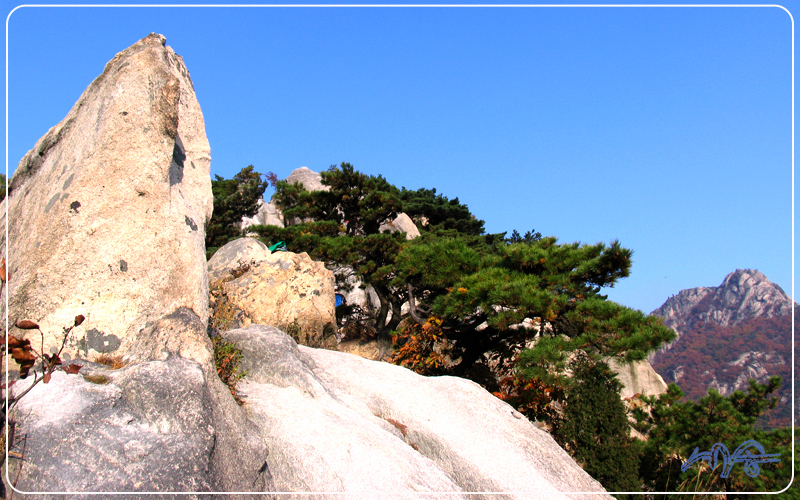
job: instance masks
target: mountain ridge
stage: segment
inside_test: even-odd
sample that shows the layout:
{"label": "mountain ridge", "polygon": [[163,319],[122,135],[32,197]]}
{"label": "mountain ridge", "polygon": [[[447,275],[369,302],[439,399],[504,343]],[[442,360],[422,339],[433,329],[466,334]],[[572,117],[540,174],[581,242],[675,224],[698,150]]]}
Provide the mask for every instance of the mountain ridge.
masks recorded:
{"label": "mountain ridge", "polygon": [[708,393],[710,387],[728,396],[736,390],[748,391],[750,378],[765,385],[771,376],[780,375],[783,382],[775,395],[779,400],[778,406],[761,417],[759,426],[770,428],[791,425],[791,354],[793,302],[781,287],[771,282],[758,270],[739,269],[727,275],[719,287],[700,287],[683,290],[668,299],[662,306],[651,313],[662,318],[665,324],[676,332],[677,339],[651,356],[651,364],[667,383],[678,383],[688,399],[696,400]]}
{"label": "mountain ridge", "polygon": [[668,299],[664,304],[649,314],[662,318],[665,325],[676,331],[677,337],[672,343],[664,347],[662,351],[670,349],[680,338],[684,331],[698,323],[711,323],[718,326],[732,326],[744,321],[760,317],[770,318],[790,314],[792,310],[792,300],[779,285],[770,282],[766,276],[757,270],[745,269],[737,269],[725,277],[721,285],[717,287],[699,287],[682,290]]}

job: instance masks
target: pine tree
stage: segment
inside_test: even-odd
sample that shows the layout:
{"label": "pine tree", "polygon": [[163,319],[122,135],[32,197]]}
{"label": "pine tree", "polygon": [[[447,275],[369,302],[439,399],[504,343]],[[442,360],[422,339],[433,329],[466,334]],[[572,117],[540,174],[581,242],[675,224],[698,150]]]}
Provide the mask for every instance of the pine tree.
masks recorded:
{"label": "pine tree", "polygon": [[437,193],[435,188],[431,189],[421,188],[417,190],[408,190],[403,186],[400,196],[403,206],[403,211],[414,220],[420,232],[436,232],[443,231],[451,235],[457,233],[467,235],[479,235],[484,233],[484,221],[478,219],[471,214],[467,206],[460,203],[458,198],[450,199],[443,195]]}
{"label": "pine tree", "polygon": [[[631,251],[623,248],[616,241],[609,245],[558,244],[555,237],[535,239],[525,243],[506,244],[503,238],[440,238],[433,235],[409,242],[399,254],[396,264],[412,293],[414,306],[443,320],[442,326],[451,344],[452,358],[461,360],[454,368],[454,374],[463,376],[484,360],[487,353],[507,359],[536,338],[536,344],[519,355],[528,379],[539,379],[549,384],[562,384],[567,354],[581,350],[595,360],[614,357],[627,361],[641,360],[663,343],[674,338],[674,334],[657,319],[608,301],[599,293],[602,287],[611,286],[629,273]],[[521,325],[526,318],[534,321],[536,328],[525,328]],[[481,381],[489,387],[491,380]]]}
{"label": "pine tree", "polygon": [[379,226],[395,218],[402,208],[398,189],[381,176],[372,176],[356,171],[350,163],[342,162],[340,166],[333,165],[326,171],[321,173],[321,184],[328,186],[330,190],[310,192],[306,190],[298,183],[290,184],[286,181],[279,181],[276,185],[275,201],[283,211],[285,218],[312,219],[316,221],[333,221],[343,225],[350,236],[375,234],[379,232]]}
{"label": "pine tree", "polygon": [[208,258],[220,247],[232,240],[242,236],[242,232],[238,225],[244,217],[252,217],[258,211],[258,201],[262,196],[268,185],[268,181],[261,179],[262,175],[254,170],[253,165],[244,168],[231,179],[225,180],[217,174],[212,182],[212,191],[214,199],[214,209],[212,218],[206,229],[206,249]]}
{"label": "pine tree", "polygon": [[579,353],[571,363],[573,374],[570,386],[566,393],[563,413],[552,433],[557,442],[570,454],[583,469],[602,484],[608,491],[641,491],[638,475],[639,449],[634,439],[629,436],[630,427],[624,406],[619,395],[622,385],[606,363],[593,361],[583,353]]}
{"label": "pine tree", "polygon": [[[749,495],[736,492],[773,492],[781,490],[789,484],[792,468],[791,428],[784,428],[768,431],[753,429],[757,418],[776,403],[776,399],[771,396],[780,385],[780,377],[772,377],[765,386],[751,379],[749,392],[737,391],[726,397],[711,388],[706,396],[697,401],[680,401],[684,394],[676,384],[670,384],[668,392],[657,397],[643,398],[647,406],[636,410],[637,427],[648,439],[643,448],[640,470],[647,491],[667,492],[716,491],[728,492],[728,499],[757,499],[764,495]],[[705,462],[697,463],[684,472],[680,468],[697,447],[701,451],[710,451],[714,444],[722,442],[732,453],[740,444],[753,439],[764,446],[766,454],[780,454],[781,462],[760,464],[758,476],[751,477],[745,473],[745,463],[735,463],[728,478],[721,478],[721,465],[712,471]],[[794,488],[779,496],[780,500],[800,499],[800,491]],[[675,495],[676,499],[686,497]]]}

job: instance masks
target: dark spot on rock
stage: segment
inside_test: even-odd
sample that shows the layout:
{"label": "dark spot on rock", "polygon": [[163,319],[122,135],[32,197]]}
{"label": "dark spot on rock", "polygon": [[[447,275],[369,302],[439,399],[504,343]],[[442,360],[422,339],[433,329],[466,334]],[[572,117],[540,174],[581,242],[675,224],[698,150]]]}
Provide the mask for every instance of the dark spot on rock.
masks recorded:
{"label": "dark spot on rock", "polygon": [[86,345],[86,341],[85,339],[81,339],[77,341],[76,346],[79,352],[84,352],[88,357],[88,349]]}
{"label": "dark spot on rock", "polygon": [[197,231],[198,227],[196,223],[190,217],[186,216],[185,217],[185,223],[190,227],[192,231]]}
{"label": "dark spot on rock", "polygon": [[74,211],[75,213],[79,213],[78,208],[80,208],[81,207],[81,203],[78,201],[73,201],[70,205],[70,211]]}
{"label": "dark spot on rock", "polygon": [[74,173],[69,176],[69,177],[64,183],[62,189],[62,190],[66,190],[70,185],[73,180],[74,176]]}
{"label": "dark spot on rock", "polygon": [[128,112],[127,111],[123,111],[121,113],[123,116],[127,116]]}
{"label": "dark spot on rock", "polygon": [[58,200],[60,198],[61,194],[62,193],[57,193],[50,199],[46,206],[43,213],[47,213]]}
{"label": "dark spot on rock", "polygon": [[95,384],[102,385],[108,384],[110,381],[109,377],[101,374],[82,374],[83,378],[88,382]]}
{"label": "dark spot on rock", "polygon": [[123,272],[127,272],[128,268],[128,265],[126,261],[122,260],[119,261],[120,266],[120,270]]}
{"label": "dark spot on rock", "polygon": [[184,147],[178,135],[175,135],[175,142],[173,150],[172,162],[169,169],[169,181],[171,186],[182,182],[183,178],[183,174],[184,162],[186,158]]}
{"label": "dark spot on rock", "polygon": [[191,162],[190,160],[190,164],[193,169],[196,168],[192,160]]}
{"label": "dark spot on rock", "polygon": [[117,336],[110,334],[106,334],[94,328],[86,332],[86,343],[87,347],[101,353],[107,353],[112,352],[119,348],[121,341]]}

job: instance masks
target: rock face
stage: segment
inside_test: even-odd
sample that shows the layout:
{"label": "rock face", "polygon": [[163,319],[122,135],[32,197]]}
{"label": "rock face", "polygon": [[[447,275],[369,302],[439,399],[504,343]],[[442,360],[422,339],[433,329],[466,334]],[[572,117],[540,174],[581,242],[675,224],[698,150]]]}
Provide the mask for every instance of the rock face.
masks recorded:
{"label": "rock face", "polygon": [[[204,228],[213,211],[209,169],[210,153],[202,115],[186,66],[160,35],[152,34],[115,56],[86,90],[66,117],[43,136],[21,161],[9,185],[8,209],[10,218],[7,222],[3,206],[2,224],[9,223],[8,253],[5,257],[12,277],[7,286],[10,322],[28,318],[39,323],[45,333],[45,351],[61,343],[61,327],[70,325],[76,315],[83,314],[91,330],[80,343],[70,342],[67,354],[125,353],[132,347],[135,336],[147,324],[185,305],[201,318],[207,318],[207,286],[204,268]],[[0,248],[5,248],[4,233],[0,238]]]}
{"label": "rock face", "polygon": [[[382,494],[389,493],[400,498],[416,498],[412,492],[506,491],[535,493],[534,498],[610,498],[599,484],[582,471],[548,434],[534,427],[526,418],[473,382],[453,377],[424,377],[394,365],[366,360],[349,354],[299,346],[276,328],[254,325],[222,334],[242,349],[247,376],[239,386],[250,418],[259,425],[260,435],[271,451],[266,461],[278,491],[323,491]],[[593,491],[600,495],[568,494],[569,491]],[[450,495],[425,495],[429,498],[454,498]],[[533,498],[514,494],[501,498]]]}
{"label": "rock face", "polygon": [[645,360],[628,364],[618,362],[612,359],[608,363],[611,369],[618,374],[618,379],[623,385],[620,394],[621,399],[627,399],[636,395],[651,396],[662,394],[666,392],[668,387],[661,376],[654,370],[650,363]]}
{"label": "rock face", "polygon": [[230,276],[231,271],[245,264],[266,260],[271,253],[266,245],[255,238],[246,237],[234,240],[219,248],[214,254],[207,264],[207,269],[210,283],[216,282]]}
{"label": "rock face", "polygon": [[683,290],[669,299],[660,307],[650,313],[663,319],[665,325],[675,330],[679,338],[683,329],[690,327],[697,323],[708,322],[721,326],[729,326],[758,317],[776,317],[791,313],[792,300],[779,286],[770,282],[765,275],[756,270],[738,269],[725,277],[723,283],[717,287],[701,287]]}
{"label": "rock face", "polygon": [[331,188],[321,183],[321,174],[313,171],[306,167],[301,167],[291,172],[286,181],[291,184],[300,182],[307,191],[327,191]]}
{"label": "rock face", "polygon": [[[334,348],[336,344],[336,328],[334,282],[333,272],[325,268],[324,263],[313,261],[306,253],[278,252],[272,254],[263,243],[251,238],[242,238],[229,243],[216,252],[208,264],[214,294],[218,289],[220,300],[225,300],[232,310],[231,315],[237,316],[237,325],[244,326],[251,323],[277,325],[289,332],[299,341],[307,345]],[[229,273],[240,263],[245,263],[247,268],[237,276]],[[229,279],[224,278],[225,269],[229,274]]]}
{"label": "rock face", "polygon": [[353,269],[348,266],[339,266],[334,268],[334,272],[338,286],[337,292],[344,296],[345,302],[349,305],[357,305],[365,310],[378,310],[380,307],[380,302],[378,297],[371,285],[364,286]]}
{"label": "rock face", "polygon": [[[19,401],[16,409],[17,439],[25,441],[25,460],[21,469],[19,460],[9,460],[10,478],[20,476],[15,488],[29,492],[110,492],[151,491],[155,492],[274,491],[270,476],[260,471],[268,452],[266,446],[257,438],[258,432],[217,376],[213,368],[180,356],[180,350],[166,346],[157,360],[135,363],[116,370],[94,363],[76,361],[83,366],[80,374],[70,375],[60,371],[54,373],[49,384],[39,384]],[[178,331],[204,331],[203,324],[195,314],[185,308],[172,314],[170,319],[154,325],[158,337],[168,338]],[[31,377],[13,386],[14,394],[20,394],[33,381]],[[76,494],[70,498],[96,498]]]}
{"label": "rock face", "polygon": [[[152,34],[117,55],[90,86],[64,120],[49,131],[23,159],[10,183],[9,208],[9,315],[12,320],[35,319],[46,332],[60,335],[46,338],[45,353],[62,340],[60,327],[71,325],[76,314],[84,314],[86,321],[72,332],[64,358],[84,367],[80,375],[56,371],[48,384],[40,383],[22,398],[9,415],[17,425],[17,443],[25,441],[24,462],[9,457],[7,464],[21,491],[261,491],[273,489],[270,478],[259,472],[268,451],[216,373],[210,339],[206,333],[208,294],[203,229],[211,214],[209,151],[202,118],[186,68],[160,35]],[[99,352],[127,360],[127,366],[116,371],[74,357],[78,354],[92,358]],[[18,397],[35,378],[31,376],[12,387]],[[37,335],[28,335],[39,349]],[[13,327],[10,334],[25,334]]]}
{"label": "rock face", "polygon": [[248,217],[243,217],[241,224],[241,229],[246,229],[253,225],[271,225],[280,227],[284,227],[283,217],[281,212],[272,201],[265,203],[263,199],[258,199],[258,211],[252,218]]}
{"label": "rock face", "polygon": [[406,213],[401,213],[392,221],[384,224],[379,227],[380,232],[402,232],[406,233],[406,239],[410,240],[420,236],[419,230],[410,217]]}

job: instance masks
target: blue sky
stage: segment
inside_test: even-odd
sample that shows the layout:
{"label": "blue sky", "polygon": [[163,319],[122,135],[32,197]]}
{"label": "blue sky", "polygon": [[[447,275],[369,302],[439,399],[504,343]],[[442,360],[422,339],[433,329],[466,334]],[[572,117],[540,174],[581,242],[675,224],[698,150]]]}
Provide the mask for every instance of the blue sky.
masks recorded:
{"label": "blue sky", "polygon": [[[381,174],[396,186],[433,188],[468,205],[491,232],[535,229],[565,242],[608,242],[618,239],[635,253],[631,276],[607,292],[612,300],[648,313],[683,288],[720,285],[725,275],[739,268],[755,268],[792,294],[792,19],[779,7],[671,8],[234,8],[53,8],[23,7],[8,17],[8,173],[48,129],[61,120],[110,58],[152,31],[162,33],[189,68],[204,116],[212,153],[212,173],[228,178],[249,164],[283,178],[300,165],[319,171],[345,160],[368,174]],[[4,3],[6,16],[18,4]]]}

